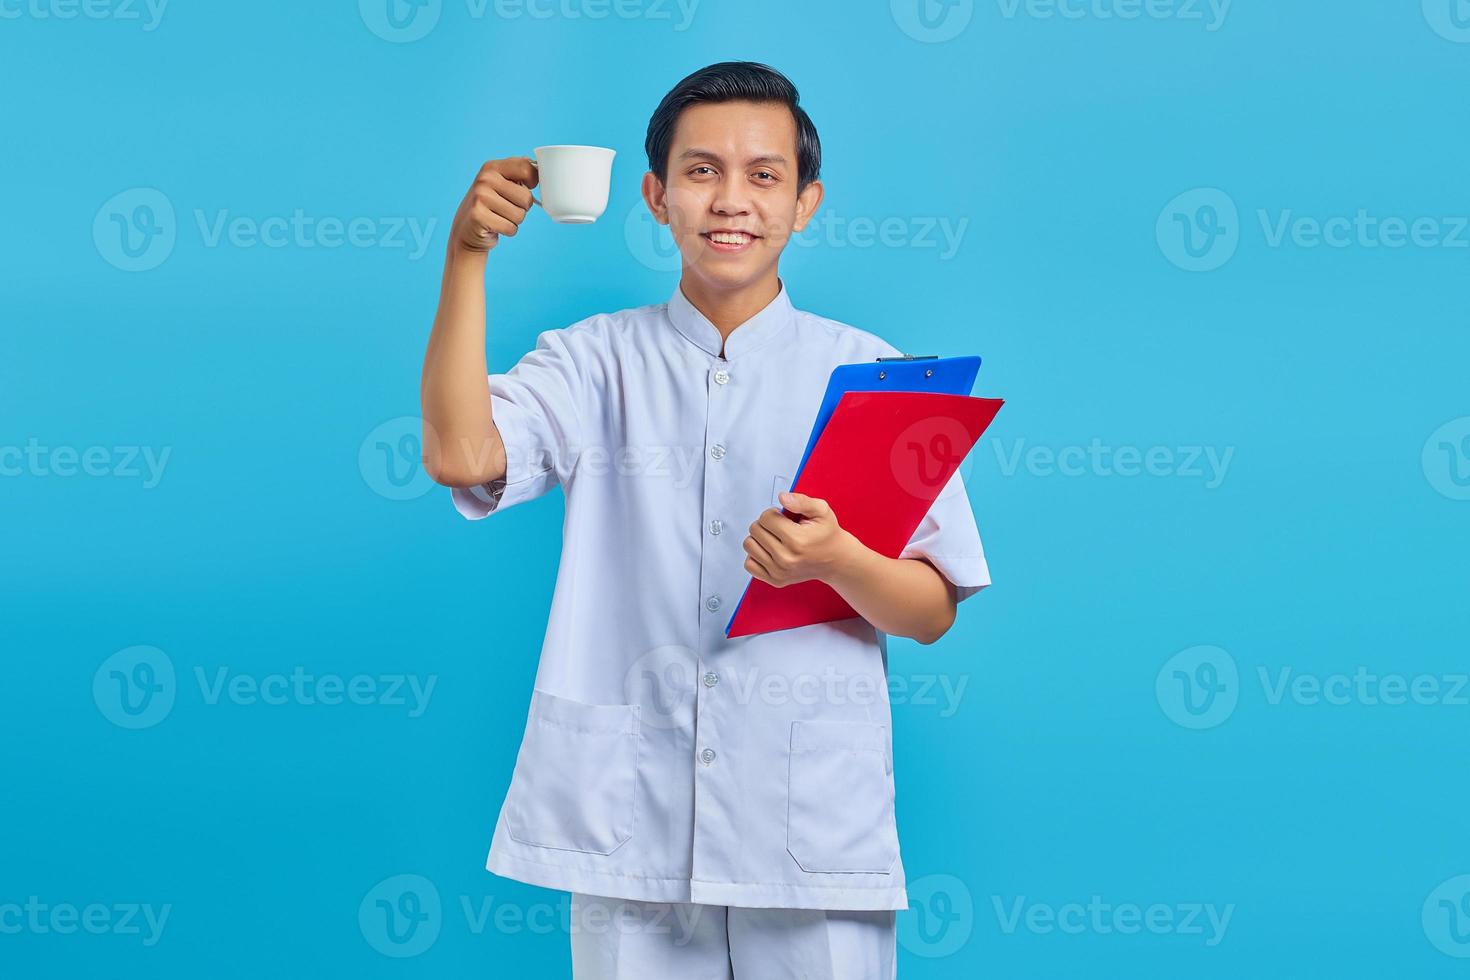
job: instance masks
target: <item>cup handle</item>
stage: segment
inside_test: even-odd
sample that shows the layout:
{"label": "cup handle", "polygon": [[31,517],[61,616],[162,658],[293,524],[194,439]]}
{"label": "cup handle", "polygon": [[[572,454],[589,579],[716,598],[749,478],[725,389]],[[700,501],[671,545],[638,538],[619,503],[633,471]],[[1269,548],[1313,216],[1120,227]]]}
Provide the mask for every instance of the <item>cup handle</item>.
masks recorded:
{"label": "cup handle", "polygon": [[[531,196],[533,205],[541,206],[544,211],[544,207],[533,192]],[[537,169],[539,174],[539,165],[534,157],[527,157],[532,166]]]}

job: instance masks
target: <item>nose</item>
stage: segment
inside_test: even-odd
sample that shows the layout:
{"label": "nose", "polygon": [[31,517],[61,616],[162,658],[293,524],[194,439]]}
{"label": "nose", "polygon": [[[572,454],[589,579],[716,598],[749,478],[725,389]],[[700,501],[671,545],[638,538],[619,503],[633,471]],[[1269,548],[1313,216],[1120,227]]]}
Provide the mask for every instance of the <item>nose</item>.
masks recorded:
{"label": "nose", "polygon": [[730,174],[721,180],[716,194],[711,203],[711,207],[714,212],[723,216],[749,215],[751,207],[750,197],[743,176],[738,174]]}

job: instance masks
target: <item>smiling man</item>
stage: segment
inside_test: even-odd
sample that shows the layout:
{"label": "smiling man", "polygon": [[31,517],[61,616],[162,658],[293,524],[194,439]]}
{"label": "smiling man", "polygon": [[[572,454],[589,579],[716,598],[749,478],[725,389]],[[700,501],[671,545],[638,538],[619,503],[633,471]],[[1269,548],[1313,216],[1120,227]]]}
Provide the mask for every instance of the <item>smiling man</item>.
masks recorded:
{"label": "smiling man", "polygon": [[[422,383],[426,467],[466,518],[479,519],[562,486],[567,501],[560,565],[524,735],[486,866],[497,874],[571,892],[574,977],[886,980],[896,975],[895,911],[907,906],[895,819],[886,641],[893,634],[932,644],[953,625],[957,603],[990,583],[988,568],[963,484],[955,474],[897,559],[875,553],[847,533],[827,502],[787,491],[833,367],[899,353],[875,334],[795,309],[778,272],[779,255],[822,203],[819,138],[790,81],[767,65],[732,61],[685,77],[661,102],[648,125],[643,197],[655,219],[670,227],[682,258],[682,277],[666,302],[596,316],[539,334],[535,349],[486,383],[484,279],[488,252],[520,229],[538,178],[530,160],[517,157],[485,163],[455,217]],[[830,584],[860,615],[846,620],[727,640],[723,630],[751,576],[779,587],[816,578]],[[668,466],[669,457],[698,460],[692,468]]]}

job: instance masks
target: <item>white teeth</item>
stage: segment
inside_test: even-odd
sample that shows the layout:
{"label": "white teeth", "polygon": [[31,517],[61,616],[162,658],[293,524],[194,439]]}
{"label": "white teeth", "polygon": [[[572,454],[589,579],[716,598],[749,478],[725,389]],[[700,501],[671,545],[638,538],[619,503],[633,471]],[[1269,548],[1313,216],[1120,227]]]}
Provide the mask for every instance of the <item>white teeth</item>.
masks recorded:
{"label": "white teeth", "polygon": [[735,233],[710,233],[710,239],[715,242],[727,244],[744,244],[751,240],[751,236]]}

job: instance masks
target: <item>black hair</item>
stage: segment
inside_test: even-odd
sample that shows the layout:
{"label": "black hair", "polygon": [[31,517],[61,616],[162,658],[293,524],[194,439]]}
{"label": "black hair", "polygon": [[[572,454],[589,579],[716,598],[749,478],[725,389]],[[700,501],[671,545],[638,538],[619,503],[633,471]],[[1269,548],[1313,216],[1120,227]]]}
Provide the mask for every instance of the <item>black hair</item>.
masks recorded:
{"label": "black hair", "polygon": [[663,98],[650,119],[645,142],[650,170],[663,182],[667,182],[667,170],[675,126],[682,111],[695,104],[740,101],[782,104],[789,108],[795,120],[797,133],[797,188],[799,192],[820,176],[821,150],[818,134],[812,120],[800,105],[798,91],[788,78],[770,66],[753,62],[722,62],[705,67],[684,78]]}

